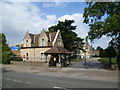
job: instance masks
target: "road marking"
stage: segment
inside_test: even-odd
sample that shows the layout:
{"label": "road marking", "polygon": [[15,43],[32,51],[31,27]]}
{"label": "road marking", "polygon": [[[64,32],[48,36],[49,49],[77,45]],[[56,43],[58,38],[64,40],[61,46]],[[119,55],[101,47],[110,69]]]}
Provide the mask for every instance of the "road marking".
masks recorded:
{"label": "road marking", "polygon": [[25,82],[29,84],[30,83],[32,82]]}
{"label": "road marking", "polygon": [[84,77],[90,77],[88,76],[81,76]]}
{"label": "road marking", "polygon": [[16,82],[18,80],[12,80]]}
{"label": "road marking", "polygon": [[55,86],[53,88],[57,89],[68,90],[72,90],[70,89],[65,88],[61,87]]}
{"label": "road marking", "polygon": [[[12,79],[6,78],[3,79],[10,80],[17,82],[22,82],[24,81]],[[32,82],[25,82],[23,83],[28,83],[28,84]]]}
{"label": "road marking", "polygon": [[55,87],[52,88],[62,89],[62,87],[53,86]]}
{"label": "road marking", "polygon": [[9,78],[5,78],[3,79],[10,80]]}

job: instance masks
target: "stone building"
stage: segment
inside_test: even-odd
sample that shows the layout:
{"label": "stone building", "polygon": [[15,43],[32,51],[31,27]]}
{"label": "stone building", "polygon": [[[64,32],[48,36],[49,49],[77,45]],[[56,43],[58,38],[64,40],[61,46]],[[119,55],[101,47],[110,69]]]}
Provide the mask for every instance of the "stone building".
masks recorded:
{"label": "stone building", "polygon": [[93,51],[94,51],[92,47],[93,46],[89,44],[87,40],[83,46],[83,50],[84,48],[85,52],[81,50],[80,49],[80,54],[81,58],[86,58],[84,57],[88,58],[91,58],[93,55]]}
{"label": "stone building", "polygon": [[98,50],[94,50],[92,46],[92,45],[89,44],[87,40],[86,40],[84,45],[83,46],[83,50],[84,48],[85,52],[81,50],[80,49],[80,54],[81,58],[86,58],[84,57],[89,58],[90,58],[94,56],[99,56],[100,55],[100,51]]}
{"label": "stone building", "polygon": [[21,44],[20,55],[25,59],[23,60],[30,61],[37,61],[46,62],[50,60],[51,56],[50,54],[48,55],[45,54],[45,52],[46,52],[54,47],[59,47],[64,48],[64,46],[61,35],[60,30],[59,30],[56,32],[50,32],[43,30],[41,33],[37,34],[32,34],[28,32],[26,34]]}

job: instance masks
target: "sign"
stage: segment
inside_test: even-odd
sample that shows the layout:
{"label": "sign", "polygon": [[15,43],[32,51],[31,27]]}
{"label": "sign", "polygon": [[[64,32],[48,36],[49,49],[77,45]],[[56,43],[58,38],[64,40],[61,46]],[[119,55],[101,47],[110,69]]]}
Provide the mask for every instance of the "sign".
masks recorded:
{"label": "sign", "polygon": [[12,45],[11,50],[19,50],[21,48],[17,46],[13,46]]}

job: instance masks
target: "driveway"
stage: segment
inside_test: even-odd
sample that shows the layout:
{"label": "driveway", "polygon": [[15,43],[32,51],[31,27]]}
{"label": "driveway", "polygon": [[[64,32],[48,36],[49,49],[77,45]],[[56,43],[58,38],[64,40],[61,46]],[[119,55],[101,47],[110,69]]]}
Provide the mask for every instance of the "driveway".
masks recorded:
{"label": "driveway", "polygon": [[[88,59],[90,60],[86,60],[86,66],[91,69],[104,69],[104,64],[100,63],[97,59]],[[84,68],[85,66],[85,61],[81,61],[73,63],[70,67],[73,68]]]}

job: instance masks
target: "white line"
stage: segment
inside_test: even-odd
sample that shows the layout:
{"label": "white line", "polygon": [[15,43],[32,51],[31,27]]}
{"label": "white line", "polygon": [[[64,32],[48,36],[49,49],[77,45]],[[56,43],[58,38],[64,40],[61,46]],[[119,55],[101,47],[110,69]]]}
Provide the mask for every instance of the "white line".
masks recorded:
{"label": "white line", "polygon": [[87,76],[81,76],[84,77],[89,77]]}
{"label": "white line", "polygon": [[18,80],[12,80],[16,82]]}
{"label": "white line", "polygon": [[5,78],[3,79],[10,80],[9,78]]}
{"label": "white line", "polygon": [[25,82],[29,84],[30,83],[32,82]]}
{"label": "white line", "polygon": [[53,88],[62,89],[62,87],[58,87],[54,86]]}
{"label": "white line", "polygon": [[69,89],[61,87],[54,86],[53,88],[65,90],[72,90],[70,89]]}
{"label": "white line", "polygon": [[23,81],[17,80],[17,82],[21,82]]}

